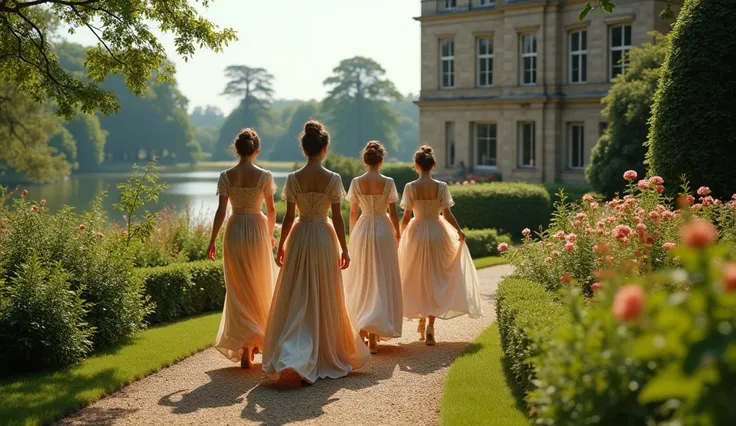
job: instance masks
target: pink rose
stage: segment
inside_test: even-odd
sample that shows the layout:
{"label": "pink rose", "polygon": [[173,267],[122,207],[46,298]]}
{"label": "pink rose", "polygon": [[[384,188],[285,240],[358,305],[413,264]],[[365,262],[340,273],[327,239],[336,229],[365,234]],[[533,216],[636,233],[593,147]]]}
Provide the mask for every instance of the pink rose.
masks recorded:
{"label": "pink rose", "polygon": [[630,284],[620,288],[613,300],[613,315],[618,319],[622,321],[633,321],[639,318],[643,310],[645,295],[644,291],[640,285]]}
{"label": "pink rose", "polygon": [[709,221],[701,219],[696,219],[682,227],[680,232],[682,240],[689,246],[695,248],[703,248],[708,246],[716,240],[718,232],[712,223]]}
{"label": "pink rose", "polygon": [[522,231],[522,235],[525,237],[529,237],[531,234],[531,230],[528,228],[524,228]]}
{"label": "pink rose", "polygon": [[697,194],[701,196],[706,196],[710,194],[711,192],[710,188],[705,186],[701,186],[697,191]]}
{"label": "pink rose", "polygon": [[575,242],[577,238],[576,234],[572,233],[571,233],[566,236],[566,240],[570,242]]}
{"label": "pink rose", "polygon": [[22,196],[26,196],[28,195],[28,191],[24,189],[21,193]]}
{"label": "pink rose", "polygon": [[560,252],[557,250],[553,250],[555,251],[551,251],[553,252],[551,253],[553,257],[558,257],[560,256]]}
{"label": "pink rose", "polygon": [[596,282],[591,285],[591,289],[594,291],[598,291],[601,290],[602,287],[600,283]]}
{"label": "pink rose", "polygon": [[628,181],[632,181],[636,179],[638,175],[637,175],[636,171],[632,170],[627,170],[623,175],[624,179]]}
{"label": "pink rose", "polygon": [[551,257],[547,257],[546,259],[545,257],[545,263],[549,264],[552,263],[552,259]]}
{"label": "pink rose", "polygon": [[597,210],[599,206],[599,204],[595,202],[591,202],[590,205],[589,205],[592,210]]}
{"label": "pink rose", "polygon": [[38,212],[38,207],[36,206],[34,206],[30,209],[34,212]]}
{"label": "pink rose", "polygon": [[676,246],[676,244],[671,242],[666,242],[664,243],[663,244],[663,249],[667,251],[669,251],[675,248]]}
{"label": "pink rose", "polygon": [[581,212],[576,215],[576,218],[580,220],[584,220],[586,217],[585,213]]}
{"label": "pink rose", "polygon": [[662,177],[658,176],[654,176],[650,178],[649,181],[656,185],[661,185],[664,183],[664,179]]}
{"label": "pink rose", "polygon": [[567,252],[572,251],[576,248],[575,247],[574,243],[570,242],[566,242],[564,247]]}
{"label": "pink rose", "polygon": [[46,202],[45,198],[44,200],[43,198],[40,202],[41,207],[42,206],[45,206]]}
{"label": "pink rose", "polygon": [[558,231],[554,234],[554,238],[559,239],[563,239],[565,238],[565,234],[564,231]]}
{"label": "pink rose", "polygon": [[78,227],[78,230],[83,231],[85,228],[86,227],[82,224],[81,223]]}
{"label": "pink rose", "polygon": [[561,281],[566,284],[569,284],[572,280],[572,276],[568,273],[564,273],[561,277]]}
{"label": "pink rose", "polygon": [[663,192],[665,188],[664,187],[663,185],[657,185],[656,188],[656,192],[661,193]]}
{"label": "pink rose", "polygon": [[585,194],[582,199],[587,202],[592,201],[594,199],[592,195],[588,194]]}
{"label": "pink rose", "polygon": [[509,247],[507,243],[503,242],[497,246],[497,248],[499,252],[503,252],[507,251]]}

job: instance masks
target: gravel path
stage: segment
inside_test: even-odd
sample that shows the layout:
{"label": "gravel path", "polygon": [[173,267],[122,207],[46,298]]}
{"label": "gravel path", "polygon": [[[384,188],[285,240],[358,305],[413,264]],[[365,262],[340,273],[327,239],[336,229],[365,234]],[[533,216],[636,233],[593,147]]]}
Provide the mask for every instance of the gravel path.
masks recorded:
{"label": "gravel path", "polygon": [[[99,425],[221,425],[244,424],[276,425],[295,424],[358,425],[433,425],[439,423],[439,410],[444,379],[450,365],[464,347],[493,322],[495,316],[493,305],[498,279],[512,270],[509,266],[498,266],[479,271],[484,317],[476,320],[463,317],[447,321],[438,320],[435,326],[437,346],[429,348],[417,340],[416,322],[404,322],[404,337],[384,342],[365,368],[337,380],[321,380],[309,387],[302,387],[296,378],[284,379],[276,383],[263,380],[259,365],[255,369],[243,370],[211,348],[124,388],[58,423],[62,425],[94,424]],[[260,355],[255,361],[260,364]]]}

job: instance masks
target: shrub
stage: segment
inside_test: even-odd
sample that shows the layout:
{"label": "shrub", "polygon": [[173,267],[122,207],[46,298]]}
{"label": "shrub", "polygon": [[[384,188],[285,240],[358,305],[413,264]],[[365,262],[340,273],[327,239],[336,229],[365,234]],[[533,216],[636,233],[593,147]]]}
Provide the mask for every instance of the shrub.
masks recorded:
{"label": "shrub", "polygon": [[527,361],[539,352],[539,346],[558,324],[565,311],[564,307],[555,301],[553,294],[547,291],[539,284],[531,281],[514,278],[506,278],[499,283],[496,298],[496,316],[499,327],[502,348],[505,356],[505,361],[520,388],[526,391],[533,389],[534,371],[535,366]]}
{"label": "shrub", "polygon": [[647,161],[652,173],[662,176],[666,180],[673,181],[683,175],[697,187],[710,184],[716,198],[730,197],[736,185],[736,168],[732,167],[736,154],[736,75],[733,71],[736,66],[736,58],[722,53],[736,51],[736,34],[728,23],[736,21],[736,2],[729,0],[688,0],[684,4],[672,31],[669,48],[662,69],[662,75],[655,97],[652,114]]}
{"label": "shrub", "polygon": [[492,256],[497,256],[500,254],[497,247],[501,242],[511,243],[511,239],[510,236],[503,234],[500,235],[495,229],[485,229],[483,230],[464,230],[466,237],[465,241],[473,258],[478,258]]}
{"label": "shrub", "polygon": [[550,217],[550,197],[546,190],[540,185],[521,183],[500,183],[468,185],[451,185],[451,192],[456,203],[453,212],[461,226],[473,229],[483,229],[492,228],[504,233],[510,233],[513,238],[519,238],[521,230],[526,227],[538,228],[548,226]]}
{"label": "shrub", "polygon": [[387,176],[393,178],[398,191],[403,191],[406,184],[414,180],[418,177],[413,165],[411,164],[401,163],[399,164],[384,164],[381,170],[382,173]]}
{"label": "shrub", "polygon": [[0,277],[0,365],[0,369],[14,372],[39,369],[46,367],[60,367],[76,363],[82,359],[90,352],[92,344],[90,339],[93,330],[85,321],[85,304],[77,292],[72,291],[69,281],[69,274],[57,263],[46,268],[37,255],[31,255],[26,262],[17,268],[17,274],[6,283]]}
{"label": "shrub", "polygon": [[551,205],[553,206],[560,201],[560,196],[563,192],[568,201],[575,202],[580,202],[584,196],[589,194],[602,199],[602,195],[594,192],[590,185],[584,184],[543,184],[544,187],[550,195],[551,201]]}
{"label": "shrub", "polygon": [[145,285],[146,293],[155,307],[147,319],[152,323],[158,323],[171,321],[200,313],[222,309],[225,293],[222,262],[201,261],[192,263],[173,264],[165,267],[147,268],[138,271]]}

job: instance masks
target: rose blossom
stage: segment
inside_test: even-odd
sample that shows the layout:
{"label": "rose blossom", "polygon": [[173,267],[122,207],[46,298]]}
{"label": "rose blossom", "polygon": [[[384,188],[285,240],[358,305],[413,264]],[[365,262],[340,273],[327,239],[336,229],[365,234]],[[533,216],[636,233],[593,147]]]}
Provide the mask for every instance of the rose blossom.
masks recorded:
{"label": "rose blossom", "polygon": [[552,263],[552,259],[551,257],[547,257],[546,259],[545,257],[545,263],[549,264]]}
{"label": "rose blossom", "polygon": [[497,246],[497,248],[499,252],[503,252],[507,251],[509,247],[507,243],[503,242]]}
{"label": "rose blossom", "polygon": [[664,179],[662,177],[658,176],[654,176],[650,178],[649,181],[656,185],[661,185],[664,183]]}
{"label": "rose blossom", "polygon": [[34,206],[30,209],[34,212],[37,212],[38,211],[38,207],[37,206]]}
{"label": "rose blossom", "polygon": [[636,171],[632,170],[628,170],[623,174],[623,178],[628,181],[632,181],[636,179],[638,175],[637,175]]}
{"label": "rose blossom", "polygon": [[78,227],[78,230],[83,231],[85,228],[86,227],[82,224],[81,223]]}
{"label": "rose blossom", "polygon": [[682,240],[684,241],[686,245],[696,248],[703,248],[714,242],[717,237],[717,230],[709,220],[697,219],[682,227],[680,232]]}
{"label": "rose blossom", "polygon": [[674,249],[676,246],[676,244],[671,242],[667,242],[663,243],[663,249],[667,251]]}
{"label": "rose blossom", "polygon": [[41,207],[42,206],[45,206],[46,202],[45,198],[44,200],[43,198],[40,202]]}
{"label": "rose blossom", "polygon": [[592,195],[588,194],[585,194],[582,199],[587,202],[590,201],[592,201],[594,199]]}
{"label": "rose blossom", "polygon": [[674,216],[673,212],[669,211],[670,210],[665,210],[662,214],[663,217],[668,219],[673,217]]}
{"label": "rose blossom", "polygon": [[724,272],[723,277],[725,289],[729,292],[736,291],[736,263],[731,262],[726,264],[724,268]]}
{"label": "rose blossom", "polygon": [[601,290],[602,287],[600,283],[596,282],[591,285],[591,289],[594,291],[598,291]]}
{"label": "rose blossom", "polygon": [[705,186],[701,186],[697,191],[697,194],[701,196],[706,196],[710,194],[711,192],[710,188]]}
{"label": "rose blossom", "polygon": [[695,211],[697,211],[701,210],[702,206],[703,205],[699,203],[692,205],[692,209]]}
{"label": "rose blossom", "polygon": [[531,233],[531,230],[528,228],[524,228],[522,231],[522,235],[525,237],[529,237]]}
{"label": "rose blossom", "polygon": [[555,251],[551,251],[553,252],[551,253],[553,257],[557,257],[560,256],[560,252],[557,250],[553,250]]}
{"label": "rose blossom", "polygon": [[657,191],[655,192],[662,193],[665,189],[663,185],[657,185],[655,190]]}
{"label": "rose blossom", "polygon": [[572,224],[572,226],[576,228],[580,226],[580,221],[576,219],[577,220],[573,220],[571,224]]}
{"label": "rose blossom", "polygon": [[564,273],[561,277],[561,281],[566,284],[569,284],[572,280],[572,276],[568,273]]}
{"label": "rose blossom", "polygon": [[616,238],[621,239],[626,238],[631,232],[631,228],[626,225],[621,224],[614,227],[613,231],[616,237]]}
{"label": "rose blossom", "polygon": [[576,215],[576,217],[577,219],[582,220],[586,218],[586,214],[582,212],[581,212]]}
{"label": "rose blossom", "polygon": [[563,239],[565,238],[565,234],[564,231],[557,231],[554,235],[555,238],[559,239]]}
{"label": "rose blossom", "polygon": [[639,180],[637,184],[638,188],[643,189],[641,190],[646,189],[650,186],[650,182],[646,179],[641,179],[643,180]]}
{"label": "rose blossom", "polygon": [[24,189],[21,193],[22,196],[26,196],[28,195],[28,191]]}
{"label": "rose blossom", "polygon": [[571,233],[566,236],[566,240],[570,242],[575,242],[577,238],[576,234],[572,233]]}
{"label": "rose blossom", "polygon": [[599,206],[600,205],[596,202],[591,202],[590,205],[589,205],[592,210],[597,210]]}
{"label": "rose blossom", "polygon": [[564,247],[566,251],[573,251],[575,249],[575,245],[571,242],[567,242]]}
{"label": "rose blossom", "polygon": [[632,321],[638,319],[643,310],[645,294],[641,286],[633,284],[629,284],[619,289],[613,300],[613,315],[618,319],[622,321]]}
{"label": "rose blossom", "polygon": [[636,226],[636,228],[637,232],[642,233],[643,233],[647,230],[647,226],[643,223],[638,223]]}
{"label": "rose blossom", "polygon": [[649,217],[652,219],[658,219],[660,217],[660,213],[656,211],[652,211],[649,213]]}

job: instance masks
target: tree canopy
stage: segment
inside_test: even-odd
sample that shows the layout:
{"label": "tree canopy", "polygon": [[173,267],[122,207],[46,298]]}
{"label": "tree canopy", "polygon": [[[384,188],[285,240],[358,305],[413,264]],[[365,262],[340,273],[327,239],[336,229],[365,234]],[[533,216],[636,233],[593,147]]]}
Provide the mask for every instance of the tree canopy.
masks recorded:
{"label": "tree canopy", "polygon": [[[233,29],[221,29],[200,15],[191,2],[206,7],[214,0],[169,0],[165,1],[149,0],[13,0],[0,2],[0,73],[7,82],[16,85],[21,92],[37,103],[45,103],[48,97],[54,101],[59,115],[70,119],[78,109],[86,113],[101,112],[105,114],[119,111],[120,105],[113,92],[104,89],[101,84],[109,75],[116,74],[122,76],[124,83],[133,94],[140,95],[147,91],[149,82],[154,76],[159,82],[170,81],[174,72],[174,65],[167,59],[164,48],[148,25],[155,24],[164,32],[173,34],[176,53],[186,60],[192,56],[198,46],[220,51],[230,42],[237,38]],[[98,41],[98,45],[85,50],[86,76],[74,74],[63,67],[52,41],[62,25],[71,33],[81,30],[91,32]]]}
{"label": "tree canopy", "polygon": [[[586,2],[583,9],[580,13],[579,18],[581,21],[585,19],[589,12],[597,9],[601,9],[605,11],[610,13],[614,11],[616,5],[614,0],[591,0]],[[672,0],[666,0],[666,6],[659,15],[663,19],[671,19],[673,16],[673,12],[671,8],[672,4]]]}

